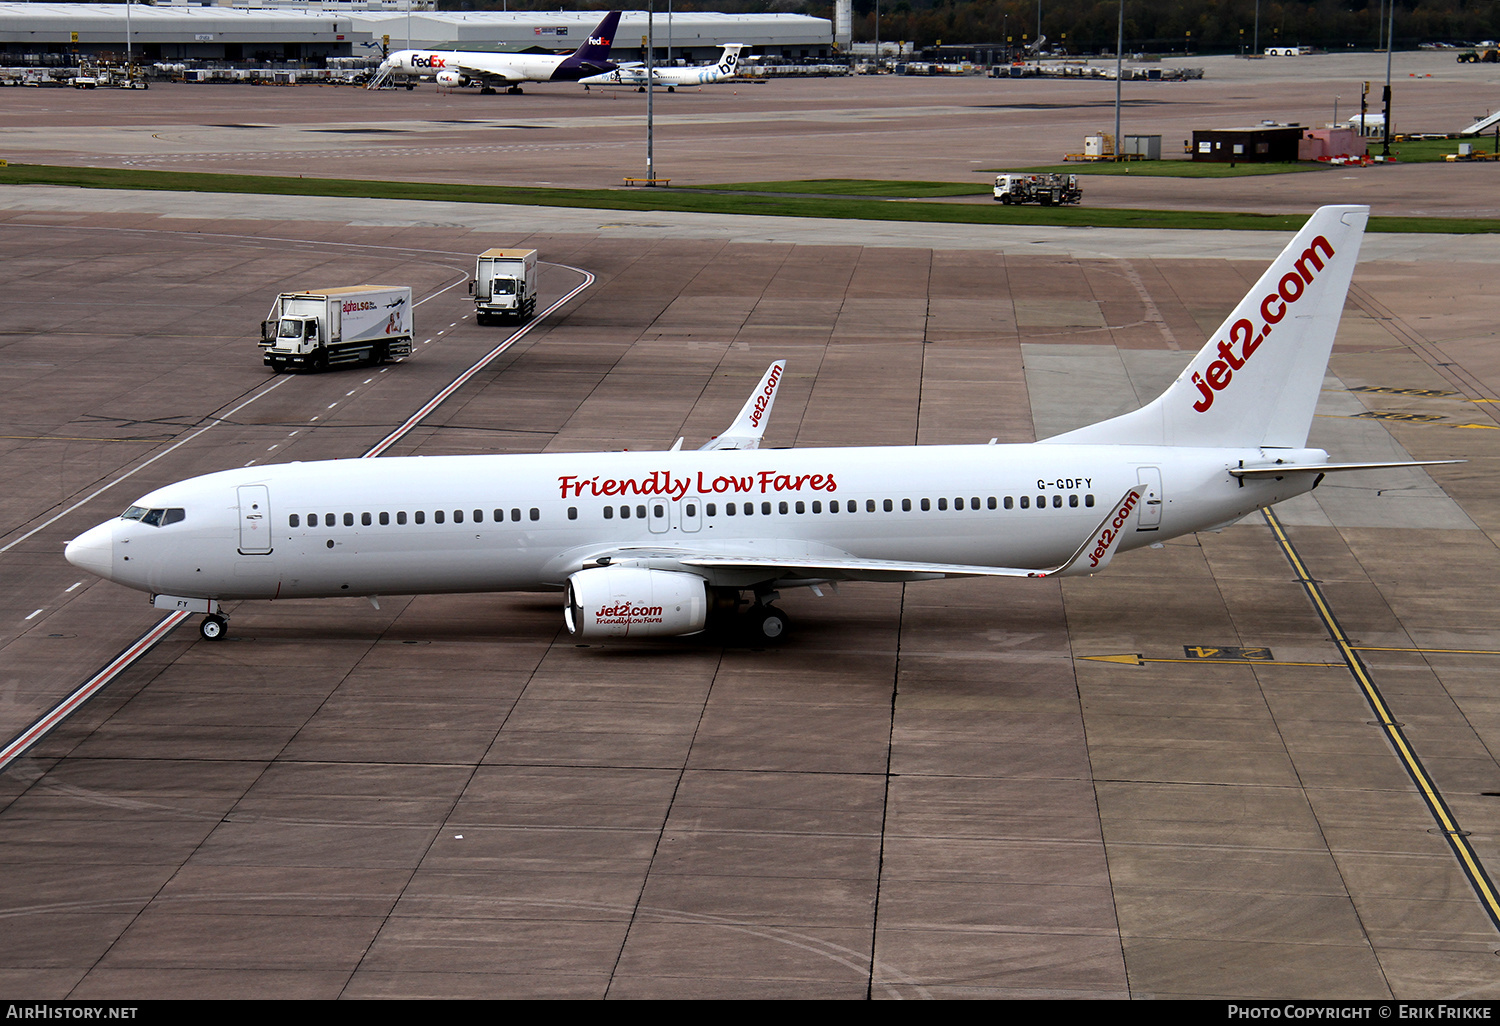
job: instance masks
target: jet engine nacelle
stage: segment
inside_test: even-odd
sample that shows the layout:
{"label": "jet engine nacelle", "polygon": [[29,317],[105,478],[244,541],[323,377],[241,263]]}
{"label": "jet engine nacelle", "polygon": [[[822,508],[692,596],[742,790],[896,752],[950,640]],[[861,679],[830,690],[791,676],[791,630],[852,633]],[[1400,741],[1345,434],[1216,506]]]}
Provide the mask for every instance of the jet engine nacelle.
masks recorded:
{"label": "jet engine nacelle", "polygon": [[690,573],[625,566],[606,566],[579,571],[569,578],[564,612],[566,625],[571,635],[578,638],[677,636],[697,633],[704,629],[708,608],[707,584],[703,578]]}
{"label": "jet engine nacelle", "polygon": [[458,72],[445,70],[437,73],[434,78],[440,86],[455,87],[464,85],[466,80],[464,75]]}

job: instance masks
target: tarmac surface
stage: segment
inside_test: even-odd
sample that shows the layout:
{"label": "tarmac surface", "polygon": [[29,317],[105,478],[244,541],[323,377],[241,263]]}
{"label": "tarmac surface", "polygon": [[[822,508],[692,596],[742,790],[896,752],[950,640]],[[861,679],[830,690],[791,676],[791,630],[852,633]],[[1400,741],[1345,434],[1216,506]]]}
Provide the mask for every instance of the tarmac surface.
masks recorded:
{"label": "tarmac surface", "polygon": [[[1123,555],[1099,578],[842,586],[837,594],[786,594],[792,640],[768,651],[695,641],[579,646],[565,635],[556,596],[501,595],[239,604],[224,642],[206,643],[185,623],[0,776],[0,990],[27,999],[205,997],[989,997],[1492,998],[1500,994],[1497,925],[1412,778],[1428,780],[1491,879],[1500,865],[1500,766],[1497,415],[1493,238],[1368,237],[1311,439],[1341,459],[1466,458],[1467,464],[1335,480],[1263,518]],[[11,737],[161,619],[140,594],[83,576],[61,558],[62,543],[157,485],[228,466],[358,456],[509,333],[475,326],[463,286],[482,248],[536,246],[550,297],[596,274],[592,287],[518,341],[397,444],[392,454],[565,451],[694,445],[723,428],[770,359],[790,361],[767,445],[899,444],[1032,439],[1127,408],[1159,391],[1254,280],[1283,237],[922,226],[285,199],[8,188],[0,190],[0,436],[0,722]],[[409,282],[419,298],[417,353],[399,366],[274,377],[261,367],[253,337],[277,291],[360,281]],[[803,156],[768,154],[760,178],[793,178]],[[322,118],[332,90],[276,90]],[[338,173],[370,178],[386,158],[376,145]],[[1400,722],[1412,755],[1392,749],[1381,720]],[[1301,564],[1331,621],[1321,619],[1295,569]]]}

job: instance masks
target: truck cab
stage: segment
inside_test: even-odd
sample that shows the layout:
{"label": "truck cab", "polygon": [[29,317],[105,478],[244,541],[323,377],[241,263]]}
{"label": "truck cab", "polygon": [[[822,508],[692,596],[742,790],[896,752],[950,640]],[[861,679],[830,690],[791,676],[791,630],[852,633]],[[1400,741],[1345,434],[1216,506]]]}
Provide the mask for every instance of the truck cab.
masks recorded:
{"label": "truck cab", "polygon": [[468,287],[475,303],[476,322],[482,324],[499,317],[527,319],[535,314],[538,286],[536,250],[490,249],[479,255],[476,262],[475,276]]}

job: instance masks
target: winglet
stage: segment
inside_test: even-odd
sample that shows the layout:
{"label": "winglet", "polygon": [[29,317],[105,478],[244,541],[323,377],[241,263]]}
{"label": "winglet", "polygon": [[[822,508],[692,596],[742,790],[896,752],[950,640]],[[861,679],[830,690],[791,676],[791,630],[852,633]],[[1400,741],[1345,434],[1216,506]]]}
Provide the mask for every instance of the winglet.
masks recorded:
{"label": "winglet", "polygon": [[1095,573],[1105,568],[1112,559],[1124,534],[1124,528],[1141,500],[1142,492],[1138,486],[1130,489],[1110,508],[1095,530],[1066,563],[1052,570],[1036,572],[1038,577],[1069,576]]}
{"label": "winglet", "polygon": [[756,388],[744,405],[736,418],[725,432],[701,446],[700,451],[723,449],[758,449],[779,387],[784,378],[785,360],[779,360],[772,363]]}

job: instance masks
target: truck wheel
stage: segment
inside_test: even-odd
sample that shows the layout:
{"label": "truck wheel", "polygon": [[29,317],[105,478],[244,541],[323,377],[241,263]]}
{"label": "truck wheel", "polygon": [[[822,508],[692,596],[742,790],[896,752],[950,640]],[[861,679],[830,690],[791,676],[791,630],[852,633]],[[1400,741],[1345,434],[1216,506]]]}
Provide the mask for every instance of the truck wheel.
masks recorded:
{"label": "truck wheel", "polygon": [[329,366],[329,356],[326,349],[319,349],[311,361],[312,369],[318,372],[326,371]]}

